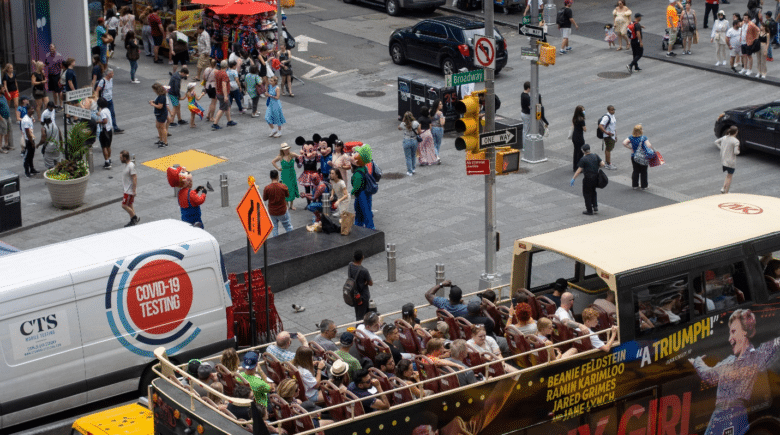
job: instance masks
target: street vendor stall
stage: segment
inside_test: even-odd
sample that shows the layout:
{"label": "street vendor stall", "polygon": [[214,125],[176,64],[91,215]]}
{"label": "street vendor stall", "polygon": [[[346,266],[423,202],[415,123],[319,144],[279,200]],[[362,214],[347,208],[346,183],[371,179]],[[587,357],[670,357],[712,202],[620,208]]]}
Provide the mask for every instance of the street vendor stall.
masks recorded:
{"label": "street vendor stall", "polygon": [[[276,5],[260,1],[240,0],[224,5],[214,5],[208,6],[202,21],[213,37],[212,56],[218,60],[226,58],[231,51],[245,50],[248,54],[258,51],[264,46],[274,47],[277,38],[276,11]],[[204,2],[222,2],[222,0],[197,0]]]}

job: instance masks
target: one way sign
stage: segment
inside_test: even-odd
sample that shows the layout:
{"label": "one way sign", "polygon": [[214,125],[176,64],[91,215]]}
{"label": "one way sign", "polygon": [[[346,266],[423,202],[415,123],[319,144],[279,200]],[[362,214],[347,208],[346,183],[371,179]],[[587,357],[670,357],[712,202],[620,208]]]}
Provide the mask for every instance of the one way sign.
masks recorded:
{"label": "one way sign", "polygon": [[544,31],[543,27],[539,26],[527,25],[520,23],[519,26],[519,34],[531,37],[538,39],[544,39]]}
{"label": "one way sign", "polygon": [[490,132],[480,134],[480,141],[479,146],[480,150],[493,146],[506,146],[514,144],[517,142],[517,127],[511,127],[506,129]]}

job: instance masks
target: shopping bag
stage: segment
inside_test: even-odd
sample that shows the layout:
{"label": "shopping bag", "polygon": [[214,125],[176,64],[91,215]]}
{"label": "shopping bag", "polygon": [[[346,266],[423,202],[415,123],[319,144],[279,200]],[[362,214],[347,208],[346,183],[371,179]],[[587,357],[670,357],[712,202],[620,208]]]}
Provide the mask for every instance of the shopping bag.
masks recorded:
{"label": "shopping bag", "polygon": [[341,235],[350,235],[352,227],[354,223],[355,214],[350,212],[344,211],[341,215],[341,224],[340,222],[341,230]]}
{"label": "shopping bag", "polygon": [[656,167],[664,164],[665,163],[664,159],[659,151],[655,150],[654,156],[649,159],[649,166],[652,167]]}

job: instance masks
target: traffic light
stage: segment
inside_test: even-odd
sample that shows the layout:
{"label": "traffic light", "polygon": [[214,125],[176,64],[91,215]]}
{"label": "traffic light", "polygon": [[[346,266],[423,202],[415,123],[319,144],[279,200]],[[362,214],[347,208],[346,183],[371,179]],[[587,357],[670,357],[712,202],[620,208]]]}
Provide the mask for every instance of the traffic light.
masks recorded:
{"label": "traffic light", "polygon": [[455,122],[455,130],[462,135],[455,140],[455,149],[460,150],[477,151],[479,147],[479,131],[480,115],[479,92],[473,92],[472,94],[454,103],[455,111],[463,116]]}
{"label": "traffic light", "polygon": [[511,173],[515,173],[519,171],[520,161],[520,150],[514,149],[510,147],[496,147],[496,175],[503,175]]}

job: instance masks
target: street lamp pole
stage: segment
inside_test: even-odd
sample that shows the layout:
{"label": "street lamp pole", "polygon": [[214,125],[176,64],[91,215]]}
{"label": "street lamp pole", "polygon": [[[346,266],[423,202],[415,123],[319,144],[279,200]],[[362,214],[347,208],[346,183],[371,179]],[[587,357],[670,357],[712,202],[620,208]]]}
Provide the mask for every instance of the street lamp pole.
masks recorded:
{"label": "street lamp pole", "polygon": [[[545,155],[543,137],[539,130],[539,120],[541,116],[541,104],[539,104],[539,66],[537,60],[531,60],[531,87],[530,91],[531,109],[530,125],[529,134],[523,138],[523,154],[522,161],[529,163],[539,163],[547,161]],[[533,0],[531,8],[531,24],[535,26],[539,26],[538,11],[542,0]],[[530,38],[533,50],[535,50],[538,60],[539,50],[539,46],[534,38]]]}
{"label": "street lamp pole", "polygon": [[[501,275],[496,272],[496,178],[496,156],[495,147],[490,146],[485,151],[485,157],[489,160],[490,174],[485,176],[485,271],[480,278],[480,288],[482,289],[494,287],[500,283]],[[490,68],[485,68],[485,124],[483,132],[490,132],[495,130],[495,105],[494,70]],[[491,0],[488,4],[485,0],[485,37],[494,38],[494,8]]]}

